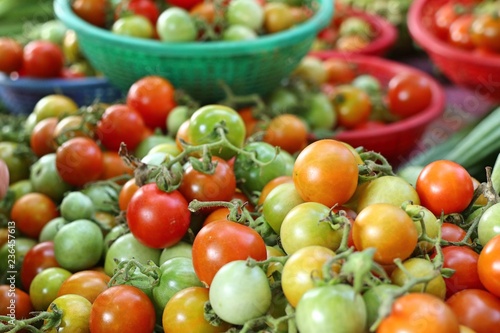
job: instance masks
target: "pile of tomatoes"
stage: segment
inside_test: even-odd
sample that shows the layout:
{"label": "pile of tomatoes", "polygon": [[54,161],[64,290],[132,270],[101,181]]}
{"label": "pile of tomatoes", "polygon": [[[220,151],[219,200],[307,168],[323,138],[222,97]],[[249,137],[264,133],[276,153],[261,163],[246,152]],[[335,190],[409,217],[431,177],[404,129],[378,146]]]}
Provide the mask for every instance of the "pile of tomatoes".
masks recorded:
{"label": "pile of tomatoes", "polygon": [[500,52],[500,21],[498,18],[500,8],[496,2],[492,1],[474,1],[462,3],[462,2],[449,1],[442,6],[434,15],[434,24],[436,35],[441,39],[460,49],[475,51],[484,54],[495,55]]}
{"label": "pile of tomatoes", "polygon": [[498,232],[499,201],[497,185],[476,182],[462,166],[450,161],[438,161],[425,166],[414,182],[396,175],[383,156],[329,138],[308,142],[307,125],[296,113],[280,113],[259,124],[253,117],[253,108],[217,104],[201,106],[180,93],[164,78],[149,76],[134,82],[122,103],[106,104],[99,103],[81,108],[62,95],[50,95],[40,100],[25,124],[29,143],[0,141],[0,193],[2,197],[0,211],[7,219],[1,231],[0,263],[3,284],[0,288],[0,321],[11,330],[29,324],[50,329],[98,332],[302,332],[457,332],[494,332],[500,323],[500,236]]}
{"label": "pile of tomatoes", "polygon": [[271,34],[286,30],[307,20],[313,13],[311,9],[300,1],[291,3],[260,1],[256,0],[216,1],[188,0],[167,0],[163,3],[159,3],[152,0],[142,0],[120,1],[112,5],[113,19],[110,23],[106,19],[109,10],[104,0],[77,0],[72,5],[74,12],[88,22],[100,27],[110,29],[113,33],[140,38],[155,39],[165,42],[186,42],[219,40],[232,41],[251,40],[263,35]]}

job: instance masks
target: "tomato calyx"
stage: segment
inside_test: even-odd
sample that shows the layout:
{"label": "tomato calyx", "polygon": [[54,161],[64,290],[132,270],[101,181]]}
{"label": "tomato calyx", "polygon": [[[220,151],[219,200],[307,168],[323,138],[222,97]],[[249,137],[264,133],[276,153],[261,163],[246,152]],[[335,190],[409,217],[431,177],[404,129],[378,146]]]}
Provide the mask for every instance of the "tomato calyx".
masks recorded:
{"label": "tomato calyx", "polygon": [[361,183],[369,181],[382,176],[395,176],[395,174],[392,167],[385,157],[382,155],[373,151],[365,151],[362,147],[357,149],[358,151],[360,150],[359,154],[364,163],[358,166],[359,176],[359,182]]}
{"label": "tomato calyx", "polygon": [[151,260],[144,264],[135,259],[130,259],[117,262],[116,270],[108,283],[109,286],[126,284],[135,286],[144,291],[150,290],[159,283],[161,273],[160,268]]}
{"label": "tomato calyx", "polygon": [[[25,329],[31,332],[38,333],[46,332],[49,330],[59,327],[60,324],[64,315],[63,311],[58,308],[56,304],[50,304],[50,311],[43,311],[37,312],[35,316],[25,319],[16,319],[9,316],[0,316],[0,323],[6,323],[1,326],[0,332],[16,332]],[[38,330],[37,326],[39,322],[43,322],[43,326]]]}

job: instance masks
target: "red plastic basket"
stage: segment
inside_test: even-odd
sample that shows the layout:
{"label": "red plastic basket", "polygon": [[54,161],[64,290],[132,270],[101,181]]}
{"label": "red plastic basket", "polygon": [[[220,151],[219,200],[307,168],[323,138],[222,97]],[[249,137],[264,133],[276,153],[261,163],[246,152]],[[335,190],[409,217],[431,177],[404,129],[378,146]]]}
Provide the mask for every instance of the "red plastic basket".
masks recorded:
{"label": "red plastic basket", "polygon": [[[441,40],[436,36],[433,23],[433,15],[441,6],[450,0],[414,0],[408,12],[408,24],[409,32],[416,42],[429,56],[433,62],[442,73],[453,82],[458,85],[466,87],[474,91],[479,99],[491,99],[495,101],[500,101],[500,56],[492,56],[475,53],[454,47]],[[472,0],[453,0],[459,3],[470,3]]]}
{"label": "red plastic basket", "polygon": [[362,146],[367,150],[371,150],[381,153],[394,167],[404,163],[411,153],[417,146],[428,125],[441,116],[444,111],[446,99],[443,87],[433,78],[429,75],[413,67],[378,57],[358,55],[347,55],[330,53],[316,56],[322,59],[334,58],[341,58],[350,62],[355,65],[359,74],[368,74],[378,78],[382,85],[386,85],[394,75],[403,72],[415,72],[426,77],[430,82],[433,95],[431,103],[426,109],[412,116],[402,120],[388,124],[381,128],[377,128],[342,131],[335,135],[335,139],[348,143],[354,147],[358,147]]}
{"label": "red plastic basket", "polygon": [[[383,56],[387,54],[396,43],[398,36],[398,31],[392,24],[382,17],[380,16],[353,9],[342,9],[348,16],[360,17],[370,24],[376,37],[365,47],[357,51],[349,52],[341,52],[348,54],[356,54],[376,56]],[[314,51],[315,54],[326,55],[332,52],[338,53],[338,51],[332,50],[323,50],[319,51]]]}

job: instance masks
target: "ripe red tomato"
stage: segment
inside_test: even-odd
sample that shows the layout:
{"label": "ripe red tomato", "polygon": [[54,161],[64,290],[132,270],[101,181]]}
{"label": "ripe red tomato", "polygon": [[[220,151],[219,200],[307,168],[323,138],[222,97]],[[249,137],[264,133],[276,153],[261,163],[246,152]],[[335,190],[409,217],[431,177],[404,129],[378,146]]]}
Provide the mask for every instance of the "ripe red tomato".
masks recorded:
{"label": "ripe red tomato", "polygon": [[421,201],[421,205],[429,209],[436,217],[440,217],[442,213],[446,215],[452,213],[460,213],[469,205],[473,197],[474,189],[472,178],[465,168],[455,162],[447,160],[439,160],[430,163],[423,168],[416,181],[416,190]]}
{"label": "ripe red tomato", "polygon": [[453,21],[449,28],[450,31],[449,36],[449,40],[451,44],[460,48],[470,50],[474,48],[475,46],[472,40],[470,31],[471,27],[474,17],[470,14],[468,15],[462,15]]}
{"label": "ripe red tomato", "polygon": [[46,224],[51,220],[59,216],[59,214],[56,203],[51,198],[44,194],[33,192],[32,193],[28,193],[22,196],[14,202],[10,216],[13,221],[16,221],[16,228],[29,238],[38,239],[41,231]]}
{"label": "ripe red tomato", "polygon": [[124,2],[120,2],[117,6],[115,12],[117,18],[121,17],[123,12],[131,12],[135,14],[144,16],[155,26],[158,18],[160,14],[160,10],[155,2],[150,0],[135,0],[133,1],[129,1],[126,7],[123,6]]}
{"label": "ripe red tomato", "polygon": [[392,77],[388,84],[388,89],[387,93],[389,110],[393,114],[402,118],[406,118],[420,112],[430,105],[432,98],[432,93],[429,80],[421,74],[404,72],[401,72]]}
{"label": "ripe red tomato", "polygon": [[64,65],[64,55],[61,48],[56,44],[52,42],[44,40],[34,40],[25,45],[23,52],[23,60],[22,71],[25,76],[40,78],[54,78],[60,76]]}
{"label": "ripe red tomato", "polygon": [[500,235],[497,235],[489,240],[485,245],[481,252],[479,256],[478,265],[478,269],[479,277],[484,286],[489,292],[498,297],[500,297]]}
{"label": "ripe red tomato", "polygon": [[106,23],[107,0],[76,0],[72,2],[72,8],[76,15],[88,22],[99,27],[104,27]]}
{"label": "ripe red tomato", "polygon": [[55,152],[56,148],[56,144],[54,138],[54,131],[59,121],[57,117],[50,117],[40,120],[34,127],[31,133],[30,140],[30,146],[34,153],[39,157],[51,153]]}
{"label": "ripe red tomato", "polygon": [[121,104],[115,104],[108,107],[105,111],[101,119],[97,124],[96,129],[96,135],[103,145],[108,149],[118,151],[122,142],[126,144],[129,150],[134,150],[143,139],[146,128],[144,121],[139,113],[127,105]]}
{"label": "ripe red tomato", "polygon": [[166,3],[171,5],[174,6],[180,7],[188,10],[200,3],[204,1],[202,0],[165,0]]}
{"label": "ripe red tomato", "polygon": [[32,281],[36,274],[49,267],[58,267],[60,266],[55,258],[54,249],[54,243],[51,241],[46,241],[37,244],[30,249],[26,254],[23,260],[20,273],[21,275],[21,280],[24,290],[29,290]]}
{"label": "ripe red tomato", "polygon": [[21,44],[15,40],[11,38],[7,37],[2,37],[0,40],[0,71],[8,74],[15,71],[19,71],[22,65],[23,57],[23,48]]}
{"label": "ripe red tomato", "polygon": [[484,289],[484,288],[479,278],[478,271],[478,264],[479,254],[474,251],[470,248],[465,246],[447,246],[442,249],[443,255],[444,256],[443,267],[453,269],[455,273],[450,277],[444,279],[446,286],[446,297],[448,298],[454,294],[464,289]]}
{"label": "ripe red tomato", "polygon": [[117,285],[109,288],[102,292],[95,300],[91,307],[90,320],[90,331],[94,333],[107,333],[111,332],[132,333],[150,333],[154,331],[156,319],[156,315],[154,306],[152,302],[146,294],[138,288],[130,285]]}
{"label": "ripe red tomato", "polygon": [[128,205],[126,213],[129,228],[132,234],[136,237],[138,241],[147,246],[153,248],[163,248],[171,246],[181,240],[189,228],[191,215],[188,209],[188,202],[179,191],[165,192],[159,189],[155,183],[150,183],[139,188],[133,195]]}
{"label": "ripe red tomato", "polygon": [[245,260],[249,257],[259,261],[267,258],[266,244],[260,235],[253,229],[249,227],[238,223],[225,220],[218,220],[210,223],[206,225],[199,231],[194,240],[192,249],[193,265],[196,274],[202,283],[210,285],[217,271],[226,263],[236,260]]}
{"label": "ripe red tomato", "polygon": [[127,105],[138,112],[144,120],[145,125],[153,129],[158,128],[165,129],[168,115],[172,109],[177,105],[174,96],[175,89],[171,83],[166,79],[158,76],[147,76],[135,82],[130,88],[127,94]]}
{"label": "ripe red tomato", "polygon": [[108,282],[110,281],[111,277],[101,271],[93,270],[83,270],[73,274],[63,282],[58,291],[57,297],[68,294],[75,294],[84,297],[92,303],[93,303],[99,294],[108,289]]}
{"label": "ripe red tomato", "polygon": [[460,16],[453,2],[450,1],[440,6],[438,10],[434,14],[434,22],[435,32],[437,36],[443,40],[447,41],[449,37],[449,27],[451,26],[452,22]]}
{"label": "ripe red tomato", "polygon": [[483,14],[475,17],[471,25],[470,34],[471,32],[471,38],[474,44],[479,48],[489,51],[496,52],[496,53],[500,52],[500,20],[497,15]]}
{"label": "ripe red tomato", "polygon": [[451,242],[459,242],[463,240],[467,234],[466,231],[459,226],[455,224],[454,224],[446,222],[442,224],[441,229],[441,239],[444,240]]}
{"label": "ripe red tomato", "polygon": [[33,306],[31,302],[30,297],[27,293],[19,288],[13,288],[11,289],[10,285],[0,285],[0,316],[5,316],[13,314],[16,319],[25,319],[31,317],[30,313],[34,310]]}

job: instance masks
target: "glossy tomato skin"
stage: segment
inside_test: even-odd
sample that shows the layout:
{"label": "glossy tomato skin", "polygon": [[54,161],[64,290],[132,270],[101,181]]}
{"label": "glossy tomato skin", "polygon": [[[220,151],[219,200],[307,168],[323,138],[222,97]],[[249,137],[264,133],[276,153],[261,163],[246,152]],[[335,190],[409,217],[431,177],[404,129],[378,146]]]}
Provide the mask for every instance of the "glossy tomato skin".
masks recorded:
{"label": "glossy tomato skin", "polygon": [[60,76],[64,63],[64,56],[61,48],[53,42],[41,40],[36,40],[28,43],[23,50],[23,64],[22,68],[23,72],[26,76],[38,78],[55,78]]}
{"label": "glossy tomato skin", "polygon": [[478,266],[479,254],[470,248],[465,246],[445,246],[442,250],[444,258],[443,265],[444,268],[449,268],[455,270],[452,276],[444,279],[446,286],[446,298],[450,297],[454,294],[464,289],[484,289],[478,274]]}
{"label": "glossy tomato skin", "polygon": [[429,80],[421,74],[401,72],[397,74],[389,81],[387,94],[388,98],[388,104],[390,112],[398,117],[405,118],[409,117],[422,111],[429,106],[432,100],[432,93]]}
{"label": "glossy tomato skin", "polygon": [[500,22],[499,18],[495,15],[487,14],[478,15],[473,21],[470,28],[471,38],[474,44],[475,45],[480,48],[491,52],[500,52]]}
{"label": "glossy tomato skin", "polygon": [[277,146],[291,154],[293,154],[303,149],[307,145],[308,133],[306,122],[296,115],[284,113],[273,118],[266,127],[263,141],[275,146]]}
{"label": "glossy tomato skin", "polygon": [[447,305],[452,309],[461,324],[471,328],[477,333],[495,332],[498,328],[500,324],[500,300],[486,290],[476,289],[466,289],[456,293],[446,301]]}
{"label": "glossy tomato skin", "polygon": [[102,292],[108,288],[108,282],[110,281],[110,277],[103,272],[95,270],[82,270],[71,275],[68,279],[64,281],[59,290],[57,296],[60,296],[68,294],[72,294],[79,295],[87,299],[91,303],[93,303],[97,296]]}
{"label": "glossy tomato skin", "polygon": [[72,4],[72,8],[76,15],[88,22],[99,27],[104,27],[106,23],[106,0],[75,0]]}
{"label": "glossy tomato skin", "polygon": [[472,179],[467,170],[457,163],[452,161],[444,160],[437,160],[426,165],[419,175],[416,182],[416,189],[421,201],[422,206],[426,207],[438,217],[452,213],[460,213],[469,205],[472,199],[474,190]]}
{"label": "glossy tomato skin", "polygon": [[167,79],[157,76],[148,76],[140,79],[132,84],[127,94],[127,105],[135,110],[141,115],[144,120],[145,125],[153,129],[157,128],[164,129],[166,128],[166,121],[169,113],[176,105],[174,97],[175,88],[173,86]]}
{"label": "glossy tomato skin", "polygon": [[35,310],[40,311],[45,311],[53,300],[57,298],[57,294],[62,283],[71,276],[71,272],[65,269],[58,267],[49,267],[44,270],[35,276],[31,283],[29,291],[30,299]]}
{"label": "glossy tomato skin", "polygon": [[378,333],[456,333],[460,332],[458,319],[448,305],[442,300],[432,295],[424,293],[411,293],[400,297],[393,303],[392,310],[389,316],[382,320],[377,330]]}
{"label": "glossy tomato skin", "polygon": [[32,305],[29,294],[19,288],[13,288],[11,289],[10,285],[0,285],[0,316],[6,316],[14,313],[15,319],[23,319],[31,317],[30,312],[34,311],[33,305]]}
{"label": "glossy tomato skin", "polygon": [[218,220],[210,223],[206,225],[199,231],[194,240],[192,251],[194,269],[201,282],[210,285],[217,271],[225,264],[231,261],[238,260],[245,260],[250,257],[258,261],[267,259],[267,254],[265,242],[262,238],[256,231],[249,227],[238,223],[225,220]]}
{"label": "glossy tomato skin", "polygon": [[2,37],[0,40],[0,72],[9,73],[20,70],[22,65],[23,53],[23,46],[13,38],[6,37]]}
{"label": "glossy tomato skin", "polygon": [[48,312],[53,312],[51,305],[54,305],[63,312],[61,320],[57,328],[53,328],[47,332],[49,333],[61,333],[82,332],[89,331],[89,321],[91,308],[92,304],[89,300],[79,295],[69,294],[57,297],[48,308]]}
{"label": "glossy tomato skin", "polygon": [[31,192],[33,193],[28,193],[22,196],[14,202],[10,215],[11,220],[16,221],[16,228],[26,236],[34,239],[38,239],[42,229],[49,221],[59,216],[59,214],[56,203],[46,195],[41,193]]}
{"label": "glossy tomato skin", "polygon": [[145,293],[135,287],[127,285],[118,285],[111,287],[100,294],[96,299],[92,305],[90,315],[90,331],[94,333],[107,333],[111,332],[134,333],[149,333],[153,332],[155,326],[156,318],[154,306],[152,302]]}
{"label": "glossy tomato skin", "polygon": [[332,207],[335,205],[342,205],[349,200],[354,193],[358,183],[358,165],[355,157],[349,148],[340,141],[329,139],[323,139],[310,144],[300,152],[295,161],[293,169],[293,180],[297,189],[304,201],[312,201],[324,204],[328,207]]}
{"label": "glossy tomato skin", "polygon": [[29,290],[32,281],[34,277],[44,269],[50,267],[59,267],[59,264],[55,258],[54,249],[54,243],[51,241],[47,241],[39,243],[34,246],[28,251],[24,257],[23,262],[21,268],[21,280],[24,290]]}
{"label": "glossy tomato skin", "polygon": [[478,264],[478,269],[479,277],[482,283],[487,290],[495,296],[500,297],[500,235],[497,235],[488,241],[484,247],[479,255]]}
{"label": "glossy tomato skin", "polygon": [[127,208],[127,218],[129,227],[133,235],[146,246],[159,249],[171,246],[180,241],[187,231],[189,227],[191,214],[188,208],[188,202],[179,191],[165,192],[159,189],[155,183],[151,183],[140,187],[132,197]]}

